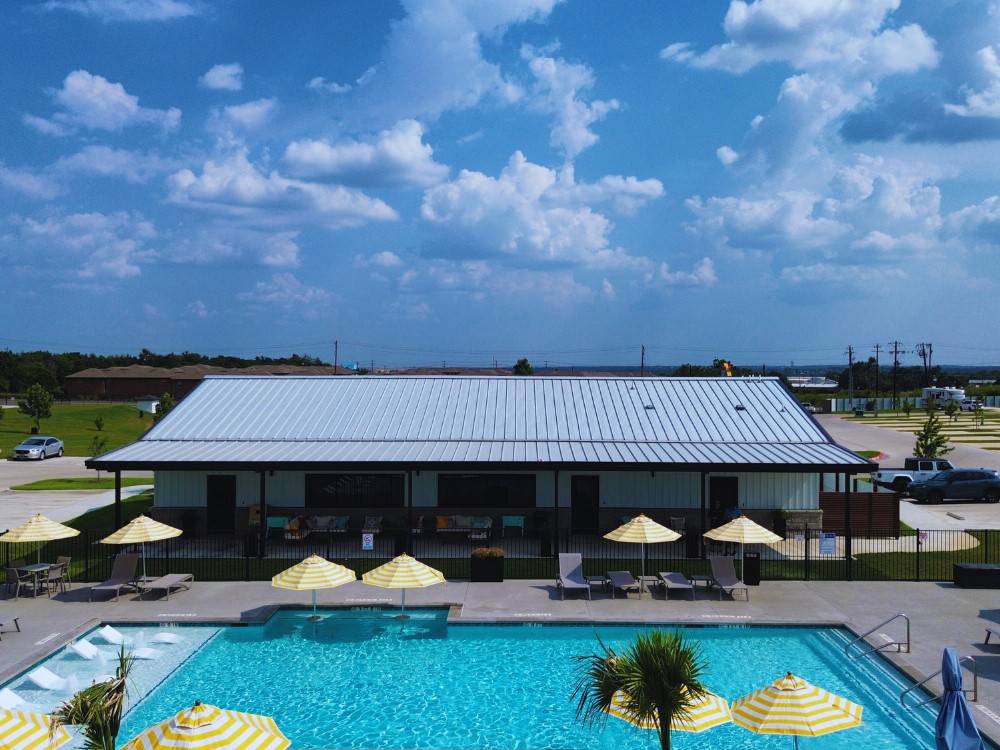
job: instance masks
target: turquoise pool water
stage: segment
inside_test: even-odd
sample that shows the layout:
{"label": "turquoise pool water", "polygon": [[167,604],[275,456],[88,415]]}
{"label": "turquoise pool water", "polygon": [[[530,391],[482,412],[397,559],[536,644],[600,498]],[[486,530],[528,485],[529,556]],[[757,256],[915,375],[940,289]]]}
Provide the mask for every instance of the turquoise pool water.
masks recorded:
{"label": "turquoise pool water", "polygon": [[[121,735],[123,741],[197,699],[222,706],[272,715],[297,748],[382,748],[585,749],[634,750],[658,747],[654,735],[611,718],[603,727],[584,727],[575,720],[571,694],[577,665],[572,658],[595,651],[598,636],[612,646],[623,646],[641,629],[627,626],[505,626],[447,625],[444,611],[417,610],[405,625],[378,611],[333,611],[320,623],[309,623],[302,611],[280,611],[264,626],[221,628],[128,713]],[[841,653],[848,637],[839,629],[726,626],[683,629],[686,635],[700,643],[708,665],[706,684],[730,701],[790,671],[865,706],[862,728],[802,742],[803,750],[863,747],[867,750],[934,748],[932,710],[899,712],[897,697],[904,684],[895,672],[875,658],[849,663]],[[757,736],[732,725],[698,735],[675,733],[674,747],[725,750],[791,748],[791,738]]]}

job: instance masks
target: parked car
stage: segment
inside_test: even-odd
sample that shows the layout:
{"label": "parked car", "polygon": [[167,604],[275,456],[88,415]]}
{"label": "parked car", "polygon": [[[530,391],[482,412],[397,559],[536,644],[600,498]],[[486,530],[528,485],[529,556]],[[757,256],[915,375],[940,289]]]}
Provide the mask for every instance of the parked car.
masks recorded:
{"label": "parked car", "polygon": [[898,492],[906,492],[908,487],[911,483],[930,479],[940,472],[950,470],[954,468],[948,460],[937,458],[906,458],[904,462],[904,467],[880,469],[872,474],[873,482],[877,485]]}
{"label": "parked car", "polygon": [[26,439],[13,449],[13,458],[21,460],[42,460],[54,456],[61,457],[64,452],[63,441],[51,436],[33,436]]}
{"label": "parked car", "polygon": [[800,404],[804,411],[810,414],[815,414],[819,411],[817,407],[810,403],[806,403],[804,402]]}
{"label": "parked car", "polygon": [[983,500],[990,503],[1000,502],[1000,473],[994,470],[981,469],[954,469],[940,472],[930,479],[912,482],[907,489],[908,494],[919,501],[939,503],[946,499]]}
{"label": "parked car", "polygon": [[981,406],[980,402],[976,399],[972,398],[966,398],[960,402],[960,409],[963,411],[967,411],[971,412],[974,411]]}

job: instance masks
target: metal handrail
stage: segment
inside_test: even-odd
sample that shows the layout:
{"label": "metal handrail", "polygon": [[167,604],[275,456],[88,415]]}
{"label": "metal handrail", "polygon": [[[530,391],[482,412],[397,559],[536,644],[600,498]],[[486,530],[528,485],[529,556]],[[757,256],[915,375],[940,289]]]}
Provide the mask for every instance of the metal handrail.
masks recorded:
{"label": "metal handrail", "polygon": [[[906,700],[906,696],[913,691],[923,686],[928,682],[941,674],[942,670],[938,670],[917,683],[903,690],[900,695],[900,702],[904,709],[911,710],[939,700],[941,696],[934,695],[916,704],[907,704]],[[970,701],[978,702],[978,667],[975,658],[971,656],[960,656],[959,661],[960,665],[971,665],[970,670],[973,676],[973,680],[971,689],[964,687],[964,680],[962,691],[967,695],[971,693]]]}
{"label": "metal handrail", "polygon": [[861,642],[866,638],[882,628],[898,619],[904,620],[906,625],[905,634],[905,641],[892,640],[882,645],[875,645],[849,658],[856,659],[867,656],[896,645],[897,652],[910,653],[911,637],[911,626],[910,619],[905,613],[898,613],[850,641],[844,648],[845,655],[849,655],[851,648]]}

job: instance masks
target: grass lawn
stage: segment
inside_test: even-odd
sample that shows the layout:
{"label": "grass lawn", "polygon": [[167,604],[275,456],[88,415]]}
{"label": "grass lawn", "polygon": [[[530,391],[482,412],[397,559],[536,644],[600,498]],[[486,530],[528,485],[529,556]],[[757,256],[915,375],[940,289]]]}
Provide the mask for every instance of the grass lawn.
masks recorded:
{"label": "grass lawn", "polygon": [[[52,406],[51,418],[41,420],[40,433],[54,436],[64,441],[66,456],[91,456],[90,446],[94,436],[100,435],[106,439],[105,451],[136,441],[152,424],[152,417],[146,413],[141,416],[134,406],[126,404],[58,404]],[[13,448],[29,435],[32,424],[31,419],[14,409],[4,409],[0,425],[0,456],[8,456]],[[99,416],[104,419],[104,430],[98,433],[93,420]]]}
{"label": "grass lawn", "polygon": [[[114,489],[114,478],[109,476],[103,476],[99,479],[95,477],[74,477],[45,479],[11,487],[12,490],[27,491],[90,490],[99,490]],[[123,487],[149,484],[153,483],[153,477],[122,477],[121,483]]]}
{"label": "grass lawn", "polygon": [[[92,510],[65,523],[69,526],[80,530],[89,529],[104,533],[108,533],[114,530],[114,504]],[[131,497],[122,499],[122,511],[123,525],[139,515],[148,511],[153,502],[153,490],[148,490]]]}

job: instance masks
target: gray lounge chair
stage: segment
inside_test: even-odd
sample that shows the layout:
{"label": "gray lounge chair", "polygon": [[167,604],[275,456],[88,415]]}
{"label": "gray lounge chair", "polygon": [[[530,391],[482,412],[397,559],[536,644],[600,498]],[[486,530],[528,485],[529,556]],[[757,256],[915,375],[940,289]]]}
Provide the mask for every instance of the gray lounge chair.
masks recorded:
{"label": "gray lounge chair", "polygon": [[660,572],[658,576],[664,588],[664,599],[669,598],[669,594],[671,590],[688,591],[692,600],[696,599],[695,598],[694,584],[682,573],[676,572]]}
{"label": "gray lounge chair", "polygon": [[2,640],[2,632],[12,632],[8,630],[3,629],[13,624],[17,632],[22,632],[19,623],[19,616],[15,616],[8,614],[0,616],[0,640]]}
{"label": "gray lounge chair", "polygon": [[165,598],[169,601],[169,596],[172,589],[182,588],[185,590],[190,590],[190,585],[194,580],[193,574],[186,573],[184,574],[168,574],[154,580],[143,583],[141,588],[140,597],[141,599],[147,591],[160,590],[165,592]]}
{"label": "gray lounge chair", "polygon": [[592,598],[590,583],[583,574],[582,567],[582,555],[578,553],[559,553],[559,577],[556,582],[557,588],[560,592],[561,598],[565,599],[566,590],[575,591],[586,591],[588,599]]}
{"label": "gray lounge chair", "polygon": [[747,601],[749,601],[749,589],[736,574],[733,558],[727,557],[718,557],[714,556],[709,558],[711,566],[712,585],[719,589],[721,599],[723,591],[732,597],[735,590],[742,589],[745,594]]}
{"label": "gray lounge chair", "polygon": [[641,594],[641,588],[639,583],[629,571],[609,571],[607,577],[612,593],[614,599],[616,590],[622,590],[626,598],[629,590],[636,590]]}
{"label": "gray lounge chair", "polygon": [[95,591],[105,591],[114,592],[116,601],[118,601],[122,588],[129,588],[138,591],[137,574],[139,555],[132,553],[120,553],[115,558],[110,578],[105,581],[90,588],[89,598],[91,602]]}

